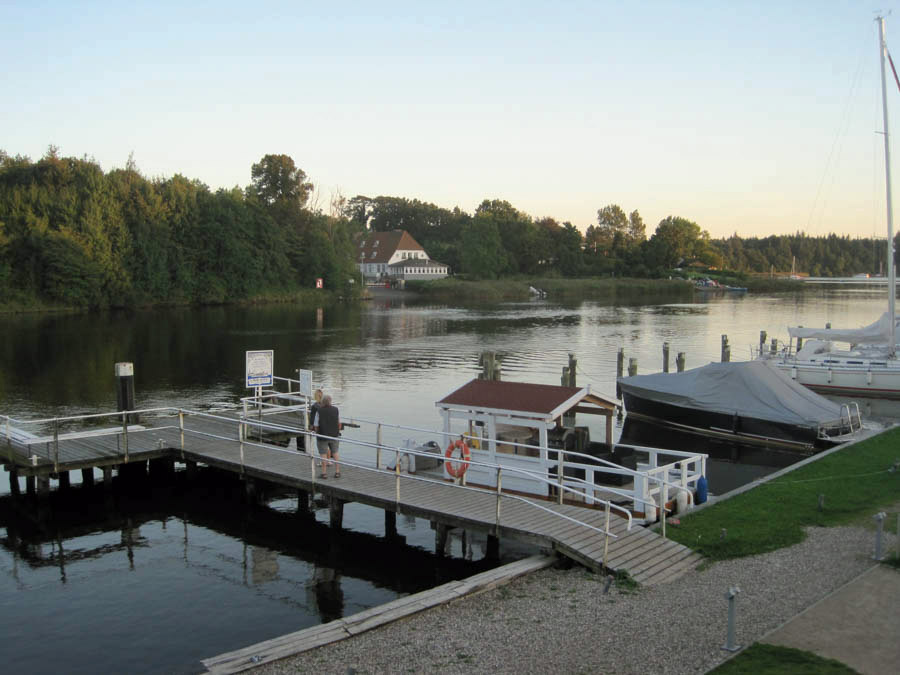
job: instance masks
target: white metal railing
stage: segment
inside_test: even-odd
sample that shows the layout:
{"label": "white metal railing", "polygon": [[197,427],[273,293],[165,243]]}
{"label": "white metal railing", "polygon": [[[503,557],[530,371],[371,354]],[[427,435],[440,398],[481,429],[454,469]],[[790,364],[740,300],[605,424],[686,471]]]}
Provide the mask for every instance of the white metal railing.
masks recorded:
{"label": "white metal railing", "polygon": [[[569,488],[579,487],[579,494],[586,504],[604,503],[603,495],[617,495],[632,502],[635,511],[647,511],[646,506],[657,508],[668,502],[669,489],[674,492],[696,489],[700,477],[706,474],[707,455],[645,446],[623,446],[648,456],[647,470],[631,469],[605,459],[570,450],[537,446],[502,440],[503,445],[536,451],[538,458],[496,453],[492,456],[498,461],[485,463],[485,466],[503,466],[510,470],[510,461],[521,463],[534,459],[535,469],[520,469],[519,474],[540,485],[555,489],[560,503]],[[385,441],[385,431],[395,431],[393,440],[399,445],[409,432],[422,433],[441,439],[439,447],[461,437],[459,433],[447,432],[430,429],[351,417],[344,420],[345,425],[353,427],[369,425],[375,428],[376,468],[380,468],[382,450],[397,453],[396,462],[404,454],[417,454],[410,451],[408,438],[404,448],[395,450],[391,443]],[[620,490],[596,481],[599,474],[619,474],[631,479],[633,488]],[[264,404],[274,411],[284,396],[271,392],[263,394]],[[660,455],[674,456],[680,458],[663,465],[658,464]],[[256,403],[258,397],[249,396],[244,399],[246,411]],[[280,377],[287,385],[289,393],[297,381]],[[585,473],[585,479],[575,477],[571,473],[580,471]],[[492,472],[487,472],[489,485],[493,480]],[[556,453],[556,461],[550,460],[549,453]],[[555,480],[546,479],[555,471]],[[345,434],[342,438],[346,442],[350,438]]]}

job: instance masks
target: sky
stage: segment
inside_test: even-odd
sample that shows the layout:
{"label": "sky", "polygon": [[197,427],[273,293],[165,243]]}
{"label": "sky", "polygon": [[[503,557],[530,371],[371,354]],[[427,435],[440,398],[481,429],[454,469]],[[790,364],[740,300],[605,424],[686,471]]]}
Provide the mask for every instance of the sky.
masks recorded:
{"label": "sky", "polygon": [[[179,173],[215,188],[249,185],[251,165],[267,154],[288,154],[317,187],[319,204],[326,211],[333,195],[406,197],[471,212],[485,199],[502,199],[535,218],[552,217],[583,229],[596,222],[597,210],[612,203],[641,214],[651,235],[659,221],[673,214],[694,221],[714,237],[784,234],[886,236],[884,165],[876,10],[900,9],[900,0],[882,0],[872,7],[858,0],[592,1],[321,2],[120,2],[0,0],[2,95],[0,99],[0,150],[38,160],[52,143],[63,156],[92,157],[106,170],[124,167],[131,153],[143,176],[165,178]],[[887,18],[887,41],[900,59],[900,11]],[[889,81],[890,130],[900,128],[900,91]]]}

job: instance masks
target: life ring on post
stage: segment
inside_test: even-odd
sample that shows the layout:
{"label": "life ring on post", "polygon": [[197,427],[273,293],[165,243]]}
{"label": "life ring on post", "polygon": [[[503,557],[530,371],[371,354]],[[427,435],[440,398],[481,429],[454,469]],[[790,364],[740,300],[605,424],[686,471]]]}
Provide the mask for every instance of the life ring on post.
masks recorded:
{"label": "life ring on post", "polygon": [[[468,468],[471,457],[469,446],[462,440],[458,439],[449,444],[445,453],[445,466],[448,474],[455,478],[459,478],[463,476]],[[454,454],[457,449],[460,451],[460,459],[464,461],[453,462]]]}

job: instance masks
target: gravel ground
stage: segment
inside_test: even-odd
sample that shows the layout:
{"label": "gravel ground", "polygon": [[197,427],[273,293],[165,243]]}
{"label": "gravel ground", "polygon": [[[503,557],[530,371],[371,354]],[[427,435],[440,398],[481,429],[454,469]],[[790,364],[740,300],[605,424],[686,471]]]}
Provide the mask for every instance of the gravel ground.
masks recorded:
{"label": "gravel ground", "polygon": [[[861,527],[810,528],[803,543],[767,554],[712,564],[665,585],[633,591],[615,586],[603,595],[604,579],[577,566],[567,570],[547,569],[516,580],[502,587],[443,606],[336,643],[254,669],[254,675],[303,672],[328,673],[512,673],[705,673],[731,655],[721,649],[726,640],[728,588],[738,585],[736,638],[739,645],[749,645],[868,569],[873,563],[874,533]],[[887,536],[887,546],[896,547],[894,536]]]}

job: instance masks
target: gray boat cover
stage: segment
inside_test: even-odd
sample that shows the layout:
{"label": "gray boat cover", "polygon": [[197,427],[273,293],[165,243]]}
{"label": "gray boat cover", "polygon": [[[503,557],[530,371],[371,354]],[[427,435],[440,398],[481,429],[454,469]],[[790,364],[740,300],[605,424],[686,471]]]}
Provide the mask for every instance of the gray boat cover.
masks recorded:
{"label": "gray boat cover", "polygon": [[[789,333],[791,337],[812,338],[824,340],[849,343],[853,345],[859,344],[890,343],[890,322],[889,313],[885,312],[878,320],[867,326],[856,329],[838,329],[794,327],[789,327]],[[894,334],[900,336],[900,330]]]}
{"label": "gray boat cover", "polygon": [[661,373],[617,378],[622,391],[649,400],[692,409],[762,419],[814,429],[840,422],[842,407],[799,384],[765,360],[748,361],[715,363],[679,373]]}

